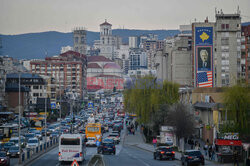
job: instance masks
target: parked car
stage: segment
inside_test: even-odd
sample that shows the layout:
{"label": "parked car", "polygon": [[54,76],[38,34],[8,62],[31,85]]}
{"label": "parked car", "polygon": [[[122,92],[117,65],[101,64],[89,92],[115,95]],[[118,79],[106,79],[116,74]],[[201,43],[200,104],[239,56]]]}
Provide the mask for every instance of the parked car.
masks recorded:
{"label": "parked car", "polygon": [[27,143],[27,146],[25,147],[30,148],[35,148],[39,146],[39,140],[36,138],[30,138]]}
{"label": "parked car", "polygon": [[154,159],[161,159],[159,160],[165,159],[169,159],[174,160],[175,158],[175,152],[174,152],[172,147],[160,146],[161,147],[157,147],[154,152],[153,155],[154,155]]}
{"label": "parked car", "polygon": [[11,157],[18,157],[20,153],[19,150],[19,146],[11,146],[7,152],[7,155]]}
{"label": "parked car", "polygon": [[0,166],[10,166],[10,159],[8,155],[7,157],[7,153],[4,151],[0,151]]}
{"label": "parked car", "polygon": [[116,153],[116,149],[115,145],[113,141],[104,141],[106,142],[102,142],[102,143],[97,149],[97,153],[102,153],[102,154],[106,153],[113,154],[115,155]]}
{"label": "parked car", "polygon": [[186,150],[182,156],[181,159],[182,165],[185,165],[183,164],[187,165],[196,164],[200,164],[204,165],[205,164],[205,160],[203,155],[202,154],[199,150]]}

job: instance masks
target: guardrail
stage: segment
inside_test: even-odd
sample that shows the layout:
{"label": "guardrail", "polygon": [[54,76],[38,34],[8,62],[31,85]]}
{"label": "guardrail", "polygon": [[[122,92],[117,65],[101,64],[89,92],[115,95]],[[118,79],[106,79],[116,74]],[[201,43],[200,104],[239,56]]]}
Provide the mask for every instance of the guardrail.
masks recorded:
{"label": "guardrail", "polygon": [[23,152],[21,155],[21,161],[22,163],[20,164],[24,165],[29,164],[27,163],[31,162],[36,159],[42,154],[47,151],[52,149],[56,146],[58,145],[59,138],[55,138],[51,139],[52,140],[45,142],[47,143],[40,144],[38,147],[34,148],[27,149],[27,151]]}

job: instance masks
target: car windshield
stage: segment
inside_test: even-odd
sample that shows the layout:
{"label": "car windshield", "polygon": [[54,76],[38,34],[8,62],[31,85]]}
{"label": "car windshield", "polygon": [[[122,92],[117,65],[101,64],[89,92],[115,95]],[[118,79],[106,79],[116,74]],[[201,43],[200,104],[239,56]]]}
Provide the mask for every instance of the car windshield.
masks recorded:
{"label": "car windshield", "polygon": [[0,152],[0,157],[6,157],[6,153],[4,152]]}
{"label": "car windshield", "polygon": [[25,136],[25,137],[29,137],[30,138],[35,137],[35,134],[28,134],[26,135]]}
{"label": "car windshield", "polygon": [[108,136],[113,137],[117,137],[119,135],[115,134],[111,134]]}
{"label": "car windshield", "polygon": [[10,143],[5,143],[4,147],[5,146],[11,146],[15,143],[11,142],[8,142]]}
{"label": "car windshield", "polygon": [[108,143],[103,143],[103,146],[112,146],[114,145],[110,142]]}
{"label": "car windshield", "polygon": [[12,142],[16,144],[17,142],[18,144],[18,139],[13,139],[8,142]]}
{"label": "car windshield", "polygon": [[13,147],[11,147],[10,150],[19,150],[19,147],[15,146]]}
{"label": "car windshield", "polygon": [[192,156],[197,156],[201,155],[201,152],[199,151],[194,151],[190,152],[187,152],[187,155]]}
{"label": "car windshield", "polygon": [[38,140],[32,140],[34,139],[30,140],[29,139],[28,143],[38,143]]}

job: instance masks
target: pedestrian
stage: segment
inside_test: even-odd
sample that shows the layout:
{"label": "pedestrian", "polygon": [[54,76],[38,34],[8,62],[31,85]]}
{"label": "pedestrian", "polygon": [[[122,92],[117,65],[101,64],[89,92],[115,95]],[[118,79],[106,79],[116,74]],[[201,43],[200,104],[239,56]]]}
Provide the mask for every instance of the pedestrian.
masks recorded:
{"label": "pedestrian", "polygon": [[204,147],[205,154],[207,157],[208,153],[207,155],[208,148],[208,144],[205,144]]}
{"label": "pedestrian", "polygon": [[246,166],[250,166],[250,155],[249,155],[246,161]]}
{"label": "pedestrian", "polygon": [[134,136],[135,132],[134,128],[131,128],[131,132]]}
{"label": "pedestrian", "polygon": [[234,150],[233,155],[234,162],[234,166],[237,165],[235,166],[239,166],[239,158],[238,151]]}
{"label": "pedestrian", "polygon": [[190,141],[191,149],[193,149],[194,143],[194,141],[192,140]]}
{"label": "pedestrian", "polygon": [[135,130],[137,130],[138,126],[138,122],[136,120],[135,122]]}
{"label": "pedestrian", "polygon": [[208,151],[209,155],[209,159],[212,160],[212,146],[210,144]]}
{"label": "pedestrian", "polygon": [[157,140],[154,136],[152,143],[153,141],[154,148],[156,148]]}

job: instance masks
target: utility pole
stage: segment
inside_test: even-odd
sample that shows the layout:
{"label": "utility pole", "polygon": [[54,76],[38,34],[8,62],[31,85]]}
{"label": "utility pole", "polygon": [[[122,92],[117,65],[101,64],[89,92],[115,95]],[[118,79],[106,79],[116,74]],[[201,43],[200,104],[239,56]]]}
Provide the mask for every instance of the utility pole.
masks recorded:
{"label": "utility pole", "polygon": [[44,124],[45,128],[45,152],[47,149],[47,97],[46,86],[44,86],[45,94],[45,126]]}
{"label": "utility pole", "polygon": [[19,123],[18,128],[18,133],[19,141],[18,139],[19,151],[19,162],[18,160],[19,164],[21,164],[21,159],[22,155],[21,150],[21,127],[20,129],[21,121],[21,80],[20,76],[21,78],[21,74],[19,71],[19,112],[18,125]]}

